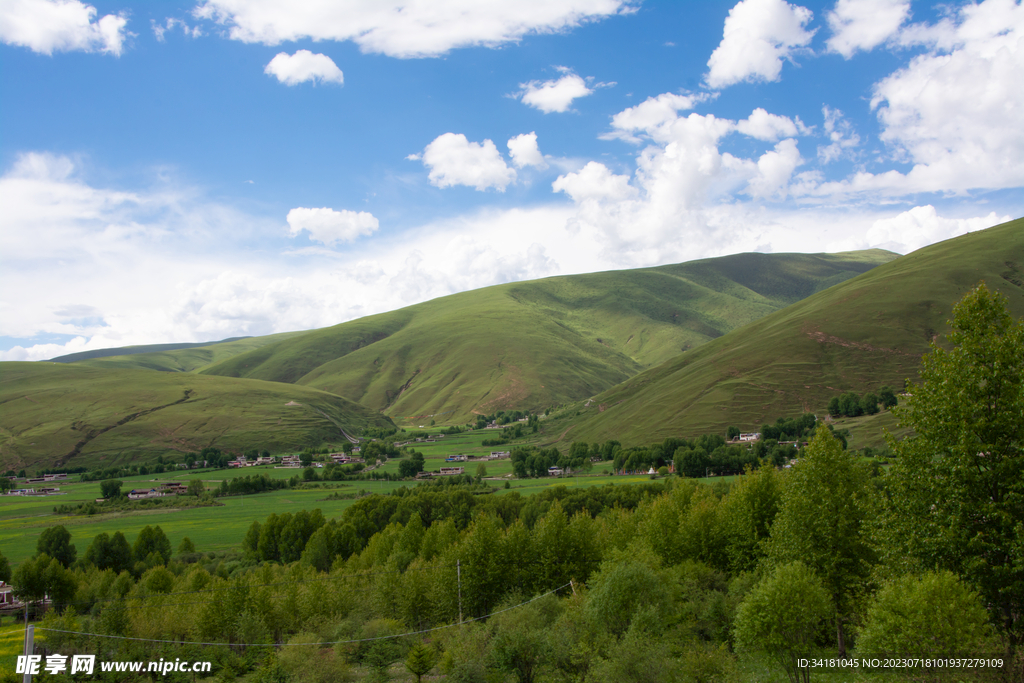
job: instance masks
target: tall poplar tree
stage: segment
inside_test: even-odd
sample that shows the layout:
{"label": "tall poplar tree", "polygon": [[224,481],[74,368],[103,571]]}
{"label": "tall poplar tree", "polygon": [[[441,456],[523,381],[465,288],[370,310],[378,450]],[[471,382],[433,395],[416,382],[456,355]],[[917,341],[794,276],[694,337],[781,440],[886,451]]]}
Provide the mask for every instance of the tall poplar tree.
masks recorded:
{"label": "tall poplar tree", "polygon": [[976,585],[1014,655],[1024,639],[1024,401],[1024,320],[1014,320],[1007,310],[1006,299],[981,284],[965,296],[954,309],[946,346],[934,344],[924,360],[920,384],[911,387],[905,404],[894,409],[902,426],[912,427],[916,435],[899,442],[889,438],[896,459],[888,474],[879,546],[893,570],[949,569]]}
{"label": "tall poplar tree", "polygon": [[846,623],[852,610],[854,597],[869,572],[874,556],[864,533],[868,507],[868,471],[856,461],[823,424],[785,479],[779,511],[771,527],[768,558],[770,564],[777,567],[793,561],[803,562],[819,576],[834,606],[838,655],[846,656]]}

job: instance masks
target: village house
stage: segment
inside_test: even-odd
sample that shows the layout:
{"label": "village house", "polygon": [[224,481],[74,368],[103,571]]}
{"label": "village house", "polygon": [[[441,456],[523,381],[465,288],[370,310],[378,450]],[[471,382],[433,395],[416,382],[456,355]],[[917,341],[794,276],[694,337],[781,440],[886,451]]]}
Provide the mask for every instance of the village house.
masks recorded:
{"label": "village house", "polygon": [[137,501],[146,498],[161,498],[164,494],[160,493],[156,488],[132,488],[128,494],[128,501]]}
{"label": "village house", "polygon": [[739,441],[744,442],[750,442],[759,440],[761,433],[741,433],[739,436]]}
{"label": "village house", "polygon": [[442,476],[459,475],[464,474],[464,467],[459,466],[457,467],[452,466],[450,467],[441,467],[438,473]]}

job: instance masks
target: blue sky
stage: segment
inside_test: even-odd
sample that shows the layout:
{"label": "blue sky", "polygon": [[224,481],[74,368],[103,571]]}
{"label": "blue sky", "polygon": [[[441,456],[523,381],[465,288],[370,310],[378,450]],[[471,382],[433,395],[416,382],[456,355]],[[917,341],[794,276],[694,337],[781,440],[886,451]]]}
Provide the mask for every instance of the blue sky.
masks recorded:
{"label": "blue sky", "polygon": [[941,4],[903,0],[676,2],[597,0],[448,1],[209,0],[158,3],[1,0],[0,16],[0,360],[37,360],[91,348],[177,341],[202,341],[325,326],[467,289],[535,277],[662,264],[744,251],[830,251],[879,247],[901,252],[1024,215],[1024,9],[1012,0]]}

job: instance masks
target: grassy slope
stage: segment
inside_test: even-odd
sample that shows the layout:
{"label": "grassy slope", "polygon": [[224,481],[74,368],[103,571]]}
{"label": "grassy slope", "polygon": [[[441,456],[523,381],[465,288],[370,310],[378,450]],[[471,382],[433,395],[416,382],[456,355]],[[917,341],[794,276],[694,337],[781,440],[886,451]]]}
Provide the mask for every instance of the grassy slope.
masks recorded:
{"label": "grassy slope", "polygon": [[204,373],[304,384],[339,394],[395,417],[415,420],[434,415],[447,422],[462,420],[474,412],[489,412],[503,407],[542,408],[598,393],[648,368],[822,289],[894,258],[890,252],[878,250],[835,255],[744,254],[663,267],[562,277],[497,286],[459,294],[305,334],[250,351],[204,369]]}
{"label": "grassy slope", "polygon": [[[303,332],[290,332],[258,337],[251,337],[202,345],[186,345],[156,345],[129,347],[70,355],[53,360],[63,362],[73,362],[77,365],[104,368],[141,368],[173,372],[194,372],[206,366],[223,361],[232,356],[298,335]],[[112,352],[117,354],[91,358],[90,355],[103,352]],[[160,348],[167,346],[180,348]]]}
{"label": "grassy slope", "polygon": [[[337,396],[306,387],[257,381],[143,370],[105,369],[65,364],[0,362],[0,467],[20,469],[61,465],[94,467],[121,464],[137,458],[148,459],[169,451],[194,451],[210,445],[233,451],[256,448],[279,452],[329,440],[340,440],[338,425],[350,429],[389,424],[388,418]],[[285,406],[292,400],[302,405]]]}
{"label": "grassy slope", "polygon": [[564,441],[617,439],[629,444],[654,442],[670,435],[723,431],[730,423],[749,430],[769,420],[806,411],[822,412],[830,396],[849,390],[863,392],[886,383],[900,389],[905,378],[917,379],[921,358],[932,340],[945,333],[954,303],[981,280],[1007,296],[1014,316],[1024,315],[1024,218],[986,230],[969,234],[922,249],[799,302],[641,374],[601,394],[578,417],[565,421]]}

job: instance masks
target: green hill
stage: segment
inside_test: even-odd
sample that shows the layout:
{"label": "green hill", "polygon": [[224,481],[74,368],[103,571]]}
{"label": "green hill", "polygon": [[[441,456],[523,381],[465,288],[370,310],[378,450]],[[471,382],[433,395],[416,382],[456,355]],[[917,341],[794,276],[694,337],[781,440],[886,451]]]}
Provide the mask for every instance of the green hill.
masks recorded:
{"label": "green hill", "polygon": [[451,296],[284,339],[232,357],[203,369],[204,374],[253,378],[306,385],[346,397],[398,419],[419,420],[432,415],[445,422],[463,421],[475,412],[485,413],[506,407],[539,409],[590,396],[613,386],[688,349],[692,349],[807,296],[896,258],[890,251],[874,250],[841,254],[743,254],[661,267],[570,276],[496,286]]}
{"label": "green hill", "polygon": [[722,432],[731,424],[747,431],[779,417],[810,411],[822,414],[830,397],[851,390],[861,393],[888,384],[899,390],[906,378],[917,379],[921,359],[930,342],[945,334],[953,305],[980,280],[1007,296],[1014,316],[1024,315],[1024,218],[935,244],[881,266],[767,316],[649,370],[593,397],[586,405],[572,406],[582,415],[552,423],[551,430],[565,440],[601,441],[614,438],[629,444],[658,442],[667,436]]}
{"label": "green hill", "polygon": [[99,369],[75,364],[0,362],[0,465],[3,469],[113,466],[136,460],[150,460],[163,453],[196,451],[212,446],[237,453],[254,448],[276,452],[291,451],[326,441],[342,441],[341,428],[353,433],[370,426],[392,426],[387,417],[337,396],[310,388],[254,380],[155,372],[141,369]]}
{"label": "green hill", "polygon": [[141,368],[171,372],[193,372],[241,353],[303,333],[298,331],[258,337],[247,337],[227,339],[217,342],[149,345],[104,349],[84,352],[53,358],[50,362],[72,363],[85,366],[105,368]]}

